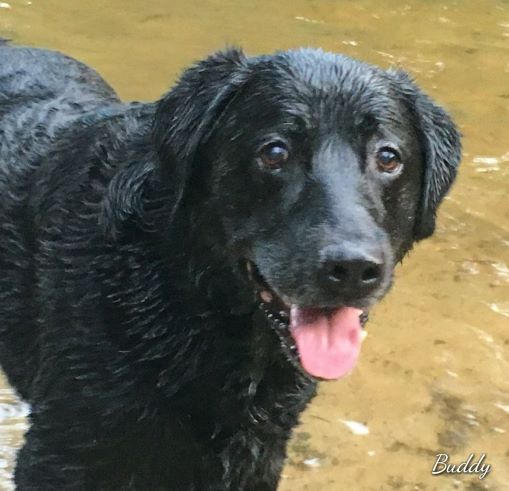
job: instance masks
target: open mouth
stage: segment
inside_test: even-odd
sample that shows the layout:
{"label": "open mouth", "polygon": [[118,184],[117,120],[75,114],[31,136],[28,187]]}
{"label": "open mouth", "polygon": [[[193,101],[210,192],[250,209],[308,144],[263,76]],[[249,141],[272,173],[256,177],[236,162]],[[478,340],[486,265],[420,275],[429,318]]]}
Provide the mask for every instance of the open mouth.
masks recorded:
{"label": "open mouth", "polygon": [[251,281],[255,284],[260,301],[260,308],[265,314],[271,326],[279,336],[283,347],[294,365],[308,375],[321,379],[337,379],[350,372],[356,364],[365,333],[362,329],[367,320],[367,313],[357,308],[344,305],[332,308],[325,308],[303,307],[298,305],[285,303],[274,291],[263,277],[254,263],[248,260],[245,265]]}

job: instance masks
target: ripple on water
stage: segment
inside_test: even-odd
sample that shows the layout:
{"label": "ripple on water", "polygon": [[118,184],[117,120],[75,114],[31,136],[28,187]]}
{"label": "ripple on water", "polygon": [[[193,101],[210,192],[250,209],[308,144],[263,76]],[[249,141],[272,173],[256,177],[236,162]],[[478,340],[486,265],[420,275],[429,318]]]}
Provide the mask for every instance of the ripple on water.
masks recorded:
{"label": "ripple on water", "polygon": [[7,422],[10,423],[12,419],[17,418],[25,418],[29,413],[29,406],[24,403],[20,402],[16,404],[10,403],[0,403],[0,424],[3,424]]}
{"label": "ripple on water", "polygon": [[490,303],[489,306],[492,311],[503,316],[508,317],[509,317],[509,302],[505,302],[501,303]]}
{"label": "ripple on water", "polygon": [[0,388],[0,489],[3,491],[10,491],[14,489],[11,478],[16,452],[23,435],[28,427],[26,418],[29,413],[30,409],[29,405],[18,400],[14,392],[9,387]]}
{"label": "ripple on water", "polygon": [[481,155],[473,157],[472,162],[475,168],[475,172],[480,173],[487,173],[501,171],[503,166],[505,171],[507,168],[507,164],[509,161],[509,152],[507,152],[502,155],[498,156],[483,156]]}

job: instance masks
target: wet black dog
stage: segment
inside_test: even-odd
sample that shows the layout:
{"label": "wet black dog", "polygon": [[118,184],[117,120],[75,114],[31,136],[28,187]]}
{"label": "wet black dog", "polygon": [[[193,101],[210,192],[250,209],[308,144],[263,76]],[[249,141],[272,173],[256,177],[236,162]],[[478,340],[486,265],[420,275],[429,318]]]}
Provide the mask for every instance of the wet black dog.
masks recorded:
{"label": "wet black dog", "polygon": [[123,104],[96,72],[63,55],[42,50],[2,46],[0,53],[0,361],[11,383],[32,408],[30,429],[18,457],[15,478],[19,490],[275,490],[291,431],[314,392],[317,379],[338,378],[352,368],[358,356],[363,315],[389,290],[394,266],[414,244],[433,233],[436,209],[454,178],[460,155],[459,135],[447,114],[422,93],[404,73],[379,69],[342,56],[306,49],[248,58],[236,49],[216,54],[188,69],[173,89],[156,104]]}

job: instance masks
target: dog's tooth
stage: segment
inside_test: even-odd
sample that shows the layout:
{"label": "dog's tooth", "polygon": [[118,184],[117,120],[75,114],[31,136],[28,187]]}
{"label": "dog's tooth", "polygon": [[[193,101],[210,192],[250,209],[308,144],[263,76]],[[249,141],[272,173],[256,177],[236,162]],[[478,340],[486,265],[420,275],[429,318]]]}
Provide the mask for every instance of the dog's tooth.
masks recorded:
{"label": "dog's tooth", "polygon": [[266,303],[271,303],[273,299],[273,295],[267,290],[264,290],[260,292],[260,296],[262,300]]}
{"label": "dog's tooth", "polygon": [[368,335],[368,332],[365,330],[361,330],[360,337],[361,342],[365,342],[364,341]]}

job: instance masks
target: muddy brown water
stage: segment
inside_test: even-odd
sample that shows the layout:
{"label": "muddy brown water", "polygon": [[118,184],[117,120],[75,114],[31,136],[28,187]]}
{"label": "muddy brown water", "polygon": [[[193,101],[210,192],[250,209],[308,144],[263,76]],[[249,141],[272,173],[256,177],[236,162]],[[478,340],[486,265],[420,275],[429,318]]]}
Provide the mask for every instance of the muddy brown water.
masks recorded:
{"label": "muddy brown water", "polygon": [[[314,46],[362,58],[383,66],[398,65],[410,71],[421,85],[452,112],[464,133],[464,161],[459,180],[441,210],[435,238],[419,245],[398,269],[396,286],[372,315],[361,360],[355,372],[341,381],[323,384],[294,436],[279,490],[284,491],[323,490],[509,490],[509,0],[424,1],[252,0],[175,0],[171,1],[97,0],[82,2],[71,0],[10,0],[0,3],[0,35],[21,43],[63,50],[97,68],[125,99],[153,99],[166,90],[184,66],[225,44],[239,44],[252,54],[299,46]],[[15,452],[22,440],[28,408],[17,401],[3,378],[0,382],[0,489],[12,489],[9,480]],[[482,481],[477,475],[430,475],[436,453],[449,453],[451,462],[460,463],[473,453],[477,459],[482,452],[493,469]]]}

